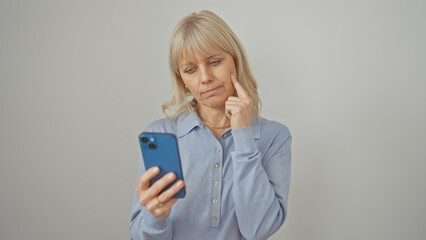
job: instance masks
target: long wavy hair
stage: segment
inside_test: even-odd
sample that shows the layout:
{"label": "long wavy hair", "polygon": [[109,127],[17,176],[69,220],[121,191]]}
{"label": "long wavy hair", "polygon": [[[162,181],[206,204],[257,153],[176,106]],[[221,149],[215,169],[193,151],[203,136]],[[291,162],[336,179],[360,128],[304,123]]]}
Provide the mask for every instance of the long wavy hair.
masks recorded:
{"label": "long wavy hair", "polygon": [[210,56],[218,49],[228,53],[234,58],[236,69],[236,77],[239,82],[246,90],[249,96],[253,101],[253,113],[259,120],[260,116],[261,102],[257,92],[257,84],[255,79],[252,74],[246,55],[244,48],[237,37],[227,24],[218,15],[206,10],[197,13],[193,13],[181,19],[175,28],[170,41],[169,58],[169,64],[172,82],[173,95],[171,99],[162,105],[162,110],[166,117],[170,119],[174,119],[180,114],[187,111],[191,112],[196,110],[197,102],[192,96],[189,91],[185,86],[179,72],[179,67],[181,59],[188,59],[190,55],[195,53],[204,57]]}

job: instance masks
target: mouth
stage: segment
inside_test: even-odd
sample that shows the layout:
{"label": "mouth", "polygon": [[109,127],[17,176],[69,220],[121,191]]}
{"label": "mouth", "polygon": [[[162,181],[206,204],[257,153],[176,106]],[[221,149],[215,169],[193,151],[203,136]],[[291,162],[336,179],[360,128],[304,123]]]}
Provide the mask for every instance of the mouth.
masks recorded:
{"label": "mouth", "polygon": [[219,90],[220,86],[219,87],[213,88],[209,90],[205,91],[200,94],[204,95],[211,95],[215,93]]}

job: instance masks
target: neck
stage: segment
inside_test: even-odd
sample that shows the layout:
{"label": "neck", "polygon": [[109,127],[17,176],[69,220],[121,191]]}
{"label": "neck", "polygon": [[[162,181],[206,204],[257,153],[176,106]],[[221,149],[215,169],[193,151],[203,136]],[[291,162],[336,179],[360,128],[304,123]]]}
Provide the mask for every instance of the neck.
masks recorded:
{"label": "neck", "polygon": [[228,128],[230,125],[230,121],[226,115],[225,112],[225,108],[224,106],[220,108],[212,108],[204,106],[198,106],[197,109],[198,114],[200,118],[208,127],[213,128]]}

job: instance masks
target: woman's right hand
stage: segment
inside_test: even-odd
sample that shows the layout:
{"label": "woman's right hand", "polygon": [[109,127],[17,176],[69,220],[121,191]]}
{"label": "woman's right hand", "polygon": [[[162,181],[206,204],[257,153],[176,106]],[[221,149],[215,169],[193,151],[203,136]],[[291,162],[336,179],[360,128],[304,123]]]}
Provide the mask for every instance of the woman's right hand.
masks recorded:
{"label": "woman's right hand", "polygon": [[159,174],[160,170],[158,167],[152,167],[146,171],[140,176],[136,190],[136,192],[139,197],[139,201],[141,205],[145,206],[146,209],[151,212],[151,214],[157,217],[164,218],[169,216],[172,207],[178,199],[172,197],[184,187],[184,182],[181,180],[179,180],[168,189],[161,193],[163,189],[176,179],[176,175],[172,172],[165,175],[150,186],[150,182],[153,178]]}

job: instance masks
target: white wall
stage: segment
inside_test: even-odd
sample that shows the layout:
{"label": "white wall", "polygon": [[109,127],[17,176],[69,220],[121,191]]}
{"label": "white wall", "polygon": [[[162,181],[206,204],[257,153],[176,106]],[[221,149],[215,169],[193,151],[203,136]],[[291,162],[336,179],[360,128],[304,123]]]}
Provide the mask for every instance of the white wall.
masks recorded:
{"label": "white wall", "polygon": [[195,10],[210,9],[225,19],[238,35],[246,48],[263,100],[263,116],[286,123],[293,133],[293,162],[288,221],[271,239],[311,240],[394,239],[426,239],[426,206],[426,173],[426,2],[413,0],[307,1],[199,1],[195,0],[167,1],[23,1],[1,0],[0,5],[0,159],[0,239],[128,239],[129,214],[135,185],[139,150],[137,136],[150,121],[162,117],[161,105],[171,94],[167,60],[168,41],[175,24],[182,17]]}

